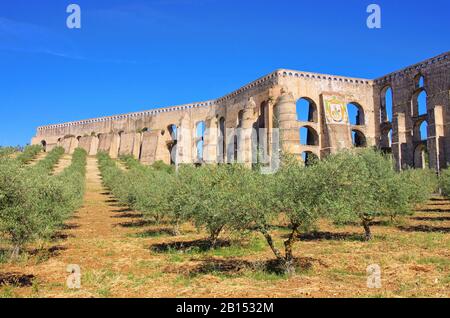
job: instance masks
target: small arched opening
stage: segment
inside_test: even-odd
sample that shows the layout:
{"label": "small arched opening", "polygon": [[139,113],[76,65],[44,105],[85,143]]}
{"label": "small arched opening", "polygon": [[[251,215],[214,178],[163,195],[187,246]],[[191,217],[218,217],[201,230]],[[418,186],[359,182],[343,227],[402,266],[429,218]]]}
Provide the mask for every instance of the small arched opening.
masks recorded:
{"label": "small arched opening", "polygon": [[260,106],[260,114],[258,118],[258,128],[262,129],[267,127],[266,122],[266,113],[267,115],[266,109],[267,107],[266,102],[262,102]]}
{"label": "small arched opening", "polygon": [[428,111],[427,110],[427,94],[425,90],[422,90],[417,96],[417,107],[418,111],[417,113],[419,116],[424,115],[426,115]]}
{"label": "small arched opening", "polygon": [[361,132],[361,131],[353,129],[355,130],[352,130],[352,142],[354,147],[358,148],[362,148],[367,146],[367,143],[365,135]]}
{"label": "small arched opening", "polygon": [[301,157],[305,165],[305,166],[309,166],[313,164],[319,160],[318,156],[312,152],[308,151],[306,151],[301,154]]}
{"label": "small arched opening", "polygon": [[268,115],[267,108],[269,107],[267,102],[263,102],[260,106],[260,110],[258,119],[254,126],[257,130],[257,135],[256,133],[257,140],[256,140],[258,147],[258,151],[261,153],[265,153],[267,146],[267,142],[269,139],[269,131],[267,125],[267,113]]}
{"label": "small arched opening", "polygon": [[387,153],[391,153],[392,149],[393,135],[393,131],[391,127],[391,125],[389,125],[389,126],[382,130],[381,129],[380,143],[380,147],[383,152]]}
{"label": "small arched opening", "polygon": [[318,114],[317,107],[313,100],[309,98],[304,97],[302,98],[301,98],[297,101],[296,106],[297,120],[303,122],[318,122]]}
{"label": "small arched opening", "polygon": [[381,94],[381,98],[380,117],[380,123],[388,122],[392,121],[393,117],[393,92],[391,86],[387,86],[382,90]]}
{"label": "small arched opening", "polygon": [[300,128],[300,144],[303,145],[314,146],[318,146],[319,144],[319,136],[315,129],[309,126],[305,126]]}
{"label": "small arched opening", "polygon": [[44,140],[42,140],[41,143],[42,148],[45,153],[47,150],[47,142]]}
{"label": "small arched opening", "polygon": [[170,124],[167,128],[170,138],[170,139],[167,143],[168,150],[170,158],[170,164],[175,166],[176,162],[176,149],[178,136],[177,135],[177,126],[174,124]]}
{"label": "small arched opening", "polygon": [[237,122],[236,124],[237,128],[242,128],[243,122],[243,117],[244,111],[242,110],[240,110],[238,114]]}
{"label": "small arched opening", "polygon": [[217,162],[220,163],[225,163],[226,149],[225,126],[225,119],[226,118],[222,117],[219,120],[219,129],[218,133],[217,150]]}
{"label": "small arched opening", "polygon": [[196,124],[196,162],[202,162],[204,157],[203,154],[205,130],[205,121],[201,121]]}
{"label": "small arched opening", "polygon": [[167,129],[169,133],[171,140],[177,140],[177,126],[174,124],[172,124],[168,126]]}
{"label": "small arched opening", "polygon": [[280,127],[279,118],[279,106],[277,105],[276,104],[273,108],[272,122],[272,126],[275,130],[276,129]]}
{"label": "small arched opening", "polygon": [[425,78],[422,74],[418,74],[414,79],[415,85],[415,89],[424,89],[425,87]]}
{"label": "small arched opening", "polygon": [[351,125],[360,126],[366,125],[365,124],[365,116],[363,108],[360,104],[353,102],[352,102],[347,105],[349,118],[350,122]]}
{"label": "small arched opening", "polygon": [[414,168],[419,169],[424,169],[428,167],[429,167],[429,155],[427,147],[426,142],[423,142],[418,145],[417,146],[414,151]]}
{"label": "small arched opening", "polygon": [[414,128],[414,135],[416,136],[415,141],[418,142],[420,141],[425,142],[428,140],[428,122],[425,120],[419,120],[416,124]]}
{"label": "small arched opening", "polygon": [[415,84],[415,91],[412,97],[411,104],[411,113],[412,117],[417,117],[425,115],[428,113],[427,104],[427,92],[425,86],[425,78],[423,75],[419,74],[414,78]]}

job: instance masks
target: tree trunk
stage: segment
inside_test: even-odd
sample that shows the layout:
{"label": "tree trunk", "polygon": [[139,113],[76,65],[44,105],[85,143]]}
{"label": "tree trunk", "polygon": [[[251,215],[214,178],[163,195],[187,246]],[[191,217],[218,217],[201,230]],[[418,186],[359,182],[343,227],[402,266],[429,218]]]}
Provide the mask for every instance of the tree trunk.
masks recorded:
{"label": "tree trunk", "polygon": [[296,239],[296,234],[298,229],[298,225],[293,225],[292,231],[288,238],[289,239],[284,242],[285,248],[285,264],[284,262],[285,269],[285,273],[289,275],[289,276],[295,273],[295,269],[294,258],[292,250],[294,244]]}
{"label": "tree trunk", "polygon": [[362,224],[364,228],[365,232],[365,240],[368,241],[372,240],[372,235],[370,227],[370,224],[371,220],[367,219],[363,219]]}
{"label": "tree trunk", "polygon": [[20,253],[20,245],[16,244],[13,247],[12,251],[11,252],[11,259],[13,260],[17,259]]}
{"label": "tree trunk", "polygon": [[215,248],[217,244],[218,238],[223,228],[223,226],[219,227],[219,228],[212,231],[211,230],[210,240],[211,248],[213,249]]}
{"label": "tree trunk", "polygon": [[284,260],[284,258],[280,251],[275,247],[272,237],[266,228],[260,228],[259,230],[264,236],[269,246],[273,252],[277,259],[277,260],[282,261]]}
{"label": "tree trunk", "polygon": [[180,234],[180,225],[178,221],[179,220],[177,220],[173,227],[173,236],[179,236]]}

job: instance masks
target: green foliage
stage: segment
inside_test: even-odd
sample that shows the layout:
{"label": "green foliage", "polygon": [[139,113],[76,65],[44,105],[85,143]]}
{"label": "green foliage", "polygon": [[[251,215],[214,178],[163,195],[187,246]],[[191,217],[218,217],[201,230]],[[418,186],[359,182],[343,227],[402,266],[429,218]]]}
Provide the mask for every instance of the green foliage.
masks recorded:
{"label": "green foliage", "polygon": [[170,165],[165,164],[164,162],[160,160],[161,161],[156,161],[151,167],[159,171],[163,171],[167,173],[173,173],[174,171],[174,167]]}
{"label": "green foliage", "polygon": [[39,153],[43,150],[42,146],[38,145],[33,145],[31,146],[27,146],[22,153],[18,155],[16,159],[20,162],[20,163],[25,164],[29,162],[34,159],[37,155]]}
{"label": "green foliage", "polygon": [[429,169],[410,169],[401,172],[402,178],[402,183],[405,187],[409,194],[408,197],[408,201],[413,205],[422,204],[427,202],[430,198],[432,194],[437,192],[439,185],[439,180],[437,177],[436,172]]}
{"label": "green foliage", "polygon": [[12,256],[17,257],[22,248],[28,243],[38,239],[46,239],[55,233],[74,210],[80,205],[84,189],[84,175],[86,160],[86,154],[83,150],[77,149],[74,154],[71,166],[58,176],[49,176],[45,169],[24,169],[18,161],[7,159],[0,159],[0,233],[12,245]]}
{"label": "green foliage", "polygon": [[19,147],[1,147],[0,145],[0,158],[2,157],[6,157],[10,156],[16,152],[19,151]]}
{"label": "green foliage", "polygon": [[[420,190],[419,186],[415,181],[420,174],[419,172],[411,172],[397,173],[393,168],[393,163],[391,159],[380,153],[371,149],[360,149],[358,150],[344,151],[331,156],[317,164],[323,167],[323,175],[327,176],[326,182],[327,186],[322,201],[324,208],[328,210],[329,217],[337,223],[360,221],[364,228],[367,241],[371,239],[370,223],[377,217],[405,215],[411,213],[413,207],[418,201],[417,194]],[[420,200],[424,200],[428,197],[433,181],[429,178],[430,182],[428,186]],[[423,172],[423,176],[430,174]]]}
{"label": "green foliage", "polygon": [[[399,173],[393,169],[393,163],[391,159],[372,149],[356,149],[335,154],[323,160],[316,160],[306,167],[294,157],[283,154],[282,163],[279,171],[272,175],[265,175],[241,165],[205,165],[198,167],[187,165],[180,166],[177,173],[173,173],[173,168],[159,163],[150,167],[144,166],[131,156],[122,158],[128,168],[127,172],[121,170],[107,154],[99,154],[99,162],[105,184],[120,202],[140,211],[147,217],[159,221],[166,219],[173,224],[175,234],[181,222],[190,221],[199,229],[206,229],[213,248],[224,228],[241,233],[253,231],[262,234],[285,272],[290,274],[295,268],[293,246],[300,232],[307,232],[315,229],[318,219],[326,217],[338,224],[358,221],[363,225],[367,239],[371,239],[370,224],[377,217],[395,217],[411,213],[414,205],[425,202],[435,190],[437,186],[436,176],[429,170],[409,170]],[[287,220],[289,232],[283,244],[284,254],[271,233],[273,223],[282,217]]]}
{"label": "green foliage", "polygon": [[124,163],[128,169],[134,169],[144,167],[146,166],[141,165],[141,163],[131,155],[123,155],[125,156],[121,156],[120,158]]}
{"label": "green foliage", "polygon": [[232,214],[238,206],[239,188],[238,184],[243,174],[251,171],[240,165],[207,165],[196,168],[192,167],[184,167],[180,169],[188,169],[188,172],[183,172],[185,177],[178,182],[186,182],[185,189],[190,189],[190,195],[191,199],[187,201],[185,213],[190,216],[197,228],[205,228],[210,235],[211,245],[214,247],[219,236],[222,231],[228,224]]}
{"label": "green foliage", "polygon": [[190,206],[188,203],[190,199],[189,195],[191,190],[185,183],[179,180],[186,180],[186,173],[181,173],[183,179],[177,177],[173,174],[167,172],[171,170],[165,168],[160,170],[153,167],[143,165],[132,156],[126,156],[120,157],[129,170],[123,172],[112,159],[105,153],[99,153],[98,158],[104,184],[121,203],[142,212],[146,219],[151,219],[158,223],[165,219],[169,218],[174,227],[174,233],[178,234],[178,228],[181,222],[187,219],[187,211]]}
{"label": "green foliage", "polygon": [[[321,204],[323,192],[326,188],[325,178],[322,173],[322,168],[319,164],[306,167],[293,157],[285,155],[280,169],[275,175],[262,175],[247,169],[240,171],[234,183],[237,187],[231,213],[232,217],[231,221],[234,228],[242,230],[252,230],[262,233],[284,272],[291,273],[295,270],[295,262],[292,250],[297,237],[300,231],[308,231],[315,226],[317,220],[325,213]],[[271,223],[279,218],[282,213],[287,218],[290,233],[284,243],[284,255],[277,246],[271,233]]]}
{"label": "green foliage", "polygon": [[446,169],[441,171],[440,177],[439,180],[439,185],[441,189],[443,194],[446,196],[450,196],[450,168],[448,168]]}
{"label": "green foliage", "polygon": [[126,173],[120,169],[114,161],[110,158],[108,154],[103,152],[99,152],[97,156],[99,167],[102,175],[103,183],[122,204],[127,204],[131,206],[134,203],[132,199],[128,200],[129,199],[127,195],[129,185],[124,181]]}

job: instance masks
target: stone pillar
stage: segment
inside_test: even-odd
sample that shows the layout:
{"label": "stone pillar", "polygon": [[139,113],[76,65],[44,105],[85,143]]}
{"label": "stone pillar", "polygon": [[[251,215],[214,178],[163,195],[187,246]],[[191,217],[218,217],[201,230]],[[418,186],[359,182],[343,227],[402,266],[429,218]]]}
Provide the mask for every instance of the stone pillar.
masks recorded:
{"label": "stone pillar", "polygon": [[73,154],[76,148],[77,149],[79,146],[79,139],[75,137],[69,137],[68,140],[68,147],[69,151],[68,152],[69,154]]}
{"label": "stone pillar", "polygon": [[142,141],[142,133],[135,133],[134,138],[132,154],[134,158],[138,159],[140,158],[140,154]]}
{"label": "stone pillar", "polygon": [[177,164],[189,164],[193,162],[192,150],[193,148],[193,134],[194,132],[191,125],[191,120],[188,113],[185,113],[180,121],[179,127],[177,130],[178,137],[177,148],[177,161],[176,159]]}
{"label": "stone pillar", "polygon": [[406,166],[411,166],[411,159],[409,155],[408,138],[411,138],[409,130],[407,131],[405,113],[397,113],[394,119],[394,128],[392,148],[393,153],[395,160],[397,163],[397,169],[402,170]]}
{"label": "stone pillar", "polygon": [[114,133],[112,137],[112,140],[110,146],[109,154],[112,159],[114,159],[118,158],[119,149],[120,145],[120,141],[121,137],[119,134],[115,133]]}
{"label": "stone pillar", "polygon": [[111,147],[112,137],[113,139],[113,134],[100,134],[98,138],[99,138],[99,142],[98,151],[107,152],[109,153]]}
{"label": "stone pillar", "polygon": [[92,138],[94,137],[88,136],[84,136],[86,137],[81,137],[79,141],[79,147],[85,150],[87,153],[88,154],[90,153]]}
{"label": "stone pillar", "polygon": [[64,148],[66,153],[70,154],[71,149],[71,145],[72,139],[76,139],[71,137],[69,139],[69,137],[67,138],[63,138],[61,142],[60,140],[60,146]]}
{"label": "stone pillar", "polygon": [[295,100],[292,93],[288,93],[285,89],[282,89],[281,95],[277,100],[275,108],[276,108],[280,132],[280,146],[283,152],[299,155],[297,152],[300,142],[300,137],[298,125],[297,121],[296,106]]}
{"label": "stone pillar", "polygon": [[[255,120],[255,114],[256,104],[252,97],[250,97],[247,102],[244,109],[242,119],[242,125],[238,131],[238,162],[244,164],[248,167],[251,167],[253,162],[256,162],[256,135],[253,135],[253,127]],[[251,138],[254,137],[254,140]]]}
{"label": "stone pillar", "polygon": [[445,134],[444,117],[444,110],[443,106],[434,106],[433,111],[433,120],[429,127],[430,135],[427,141],[427,146],[429,154],[430,167],[436,169],[436,171],[440,171],[445,165],[445,159],[444,138]]}
{"label": "stone pillar", "polygon": [[127,155],[131,155],[133,151],[134,141],[135,137],[135,133],[122,133],[120,137],[120,143],[119,152],[119,156]]}
{"label": "stone pillar", "polygon": [[142,133],[142,147],[141,151],[140,158],[141,163],[150,165],[154,163],[156,160],[156,153],[159,141],[159,135],[158,131],[147,131]]}
{"label": "stone pillar", "polygon": [[89,154],[91,156],[95,156],[97,154],[99,145],[99,137],[97,136],[93,136],[91,142],[91,144]]}
{"label": "stone pillar", "polygon": [[211,164],[217,162],[217,143],[219,130],[217,117],[213,116],[207,118],[205,123],[206,127],[204,139],[203,151],[204,153],[204,159],[205,163]]}

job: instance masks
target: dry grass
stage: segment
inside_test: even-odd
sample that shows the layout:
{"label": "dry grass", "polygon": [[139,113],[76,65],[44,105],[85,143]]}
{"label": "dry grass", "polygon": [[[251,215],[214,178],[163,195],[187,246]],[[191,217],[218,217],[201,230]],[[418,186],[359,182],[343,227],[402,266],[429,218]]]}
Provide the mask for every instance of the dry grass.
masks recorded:
{"label": "dry grass", "polygon": [[[205,233],[199,233],[189,224],[183,225],[183,236],[173,237],[168,226],[152,224],[143,220],[142,215],[119,205],[102,187],[95,158],[88,158],[86,203],[76,214],[65,230],[43,249],[30,251],[19,263],[0,263],[0,297],[450,297],[450,201],[436,197],[414,215],[403,220],[400,224],[389,226],[382,222],[372,227],[375,236],[373,242],[363,242],[361,238],[362,228],[356,225],[337,228],[324,221],[319,224],[320,232],[310,235],[303,235],[295,246],[295,255],[299,257],[297,274],[289,278],[273,271],[270,262],[274,257],[261,237],[257,235],[239,236],[233,233],[226,233],[219,247],[212,251],[205,248]],[[82,289],[70,291],[66,286],[66,268],[68,264],[79,264],[82,272]],[[379,264],[382,269],[382,289],[369,289],[366,285],[366,267],[371,264]],[[280,226],[273,229],[280,243],[287,230]]]}

